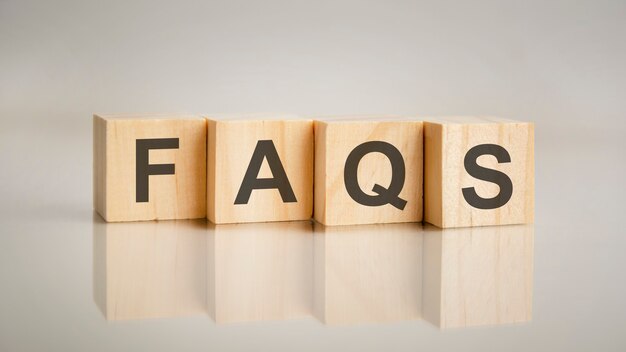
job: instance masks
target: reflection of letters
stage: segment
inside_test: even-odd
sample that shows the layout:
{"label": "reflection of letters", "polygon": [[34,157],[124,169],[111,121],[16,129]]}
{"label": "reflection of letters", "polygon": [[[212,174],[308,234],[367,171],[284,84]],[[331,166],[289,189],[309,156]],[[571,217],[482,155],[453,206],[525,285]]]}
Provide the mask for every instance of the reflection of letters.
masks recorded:
{"label": "reflection of letters", "polygon": [[[359,145],[350,153],[346,161],[344,171],[344,181],[346,189],[351,198],[360,204],[368,206],[379,206],[389,204],[401,210],[406,206],[406,200],[400,198],[399,195],[404,185],[405,177],[405,166],[403,158],[399,150],[391,144],[381,141],[370,141]],[[385,188],[379,184],[375,184],[372,190],[376,195],[370,195],[364,192],[360,187],[358,183],[358,167],[361,160],[364,156],[373,152],[378,152],[383,154],[390,160],[392,169],[392,177],[389,187]]]}

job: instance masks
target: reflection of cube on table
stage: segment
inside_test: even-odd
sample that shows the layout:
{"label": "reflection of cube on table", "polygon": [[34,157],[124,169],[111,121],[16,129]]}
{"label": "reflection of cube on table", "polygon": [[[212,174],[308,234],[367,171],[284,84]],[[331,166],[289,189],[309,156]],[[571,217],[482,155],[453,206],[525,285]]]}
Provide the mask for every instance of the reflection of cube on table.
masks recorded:
{"label": "reflection of cube on table", "polygon": [[312,313],[313,267],[313,256],[311,222],[307,221],[266,223],[260,224],[236,224],[216,225],[209,235],[208,292],[208,306],[211,315],[217,323],[291,319],[309,317]]}
{"label": "reflection of cube on table", "polygon": [[206,220],[182,220],[159,222],[104,223],[96,213],[94,221],[94,298],[107,320],[158,318],[206,314]]}
{"label": "reflection of cube on table", "polygon": [[386,224],[326,227],[315,223],[314,247],[315,279],[315,316],[327,325],[341,325],[378,322],[388,322],[419,319],[421,315],[422,273],[422,224]]}
{"label": "reflection of cube on table", "polygon": [[430,226],[426,227],[424,238],[423,311],[424,319],[442,328],[474,326],[526,322],[531,320],[532,310],[534,225],[511,225],[494,227],[477,227],[441,230]]}

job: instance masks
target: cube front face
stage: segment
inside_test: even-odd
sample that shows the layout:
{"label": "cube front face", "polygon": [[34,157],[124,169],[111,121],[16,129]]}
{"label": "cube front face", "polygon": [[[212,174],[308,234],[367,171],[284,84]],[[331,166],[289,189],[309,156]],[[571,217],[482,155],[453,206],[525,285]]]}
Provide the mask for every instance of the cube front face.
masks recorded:
{"label": "cube front face", "polygon": [[94,201],[96,210],[108,221],[126,221],[172,219],[204,218],[206,213],[206,121],[199,117],[177,118],[111,118],[94,116]]}
{"label": "cube front face", "polygon": [[208,139],[207,218],[216,224],[229,223],[306,220],[311,218],[313,203],[313,122],[309,120],[284,120],[228,121],[212,120],[208,116]]}
{"label": "cube front face", "polygon": [[457,227],[532,223],[534,218],[534,127],[532,123],[435,123],[425,122],[425,176],[424,193],[425,221],[443,228]]}
{"label": "cube front face", "polygon": [[422,220],[423,140],[423,122],[405,121],[387,121],[327,122],[316,122],[315,131],[315,199],[314,216],[316,221],[326,225],[338,225],[405,222],[418,222]]}

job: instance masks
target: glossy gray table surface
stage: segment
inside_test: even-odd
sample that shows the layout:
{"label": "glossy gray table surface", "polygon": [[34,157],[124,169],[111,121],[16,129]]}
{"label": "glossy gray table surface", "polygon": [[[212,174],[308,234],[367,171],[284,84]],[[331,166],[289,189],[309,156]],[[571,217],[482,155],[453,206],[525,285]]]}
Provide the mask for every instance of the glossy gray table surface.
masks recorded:
{"label": "glossy gray table surface", "polygon": [[[625,215],[626,181],[626,73],[625,10],[623,1],[487,2],[464,3],[396,1],[268,2],[244,3],[228,1],[143,2],[0,1],[0,351],[332,351],[625,351],[626,345]],[[536,222],[530,226],[441,231],[421,224],[387,225],[330,229],[309,222],[214,226],[202,220],[128,224],[104,224],[92,211],[92,112],[224,112],[279,111],[316,114],[395,113],[494,115],[536,122]]]}
{"label": "glossy gray table surface", "polygon": [[[625,170],[624,143],[609,141],[587,148],[574,144],[537,143],[536,224],[525,226],[508,226],[444,231],[422,224],[399,224],[328,228],[309,222],[215,226],[203,220],[105,224],[91,209],[90,162],[88,123],[79,132],[61,136],[42,130],[33,131],[37,145],[28,142],[32,135],[18,133],[3,136],[2,162],[4,171],[2,211],[0,217],[0,346],[7,351],[34,350],[186,350],[268,348],[275,350],[313,350],[339,348],[346,350],[378,350],[392,347],[399,350],[431,349],[584,350],[621,350],[624,345],[624,252],[623,208]],[[453,303],[443,306],[451,327],[425,315],[444,294]],[[428,257],[444,256],[439,264]],[[439,289],[433,279],[447,282]],[[450,267],[464,264],[468,269]]]}

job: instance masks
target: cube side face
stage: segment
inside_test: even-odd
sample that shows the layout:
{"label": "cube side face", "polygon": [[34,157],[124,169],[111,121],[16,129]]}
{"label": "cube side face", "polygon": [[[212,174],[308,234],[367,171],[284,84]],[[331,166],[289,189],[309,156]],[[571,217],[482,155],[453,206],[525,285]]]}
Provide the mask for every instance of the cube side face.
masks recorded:
{"label": "cube side face", "polygon": [[528,123],[528,138],[527,142],[526,165],[525,179],[526,185],[526,189],[524,201],[525,203],[525,215],[526,217],[524,223],[534,223],[535,209],[535,149],[534,151],[535,134],[534,123]]}
{"label": "cube side face", "polygon": [[309,120],[261,120],[257,121],[216,121],[215,152],[215,162],[207,167],[215,169],[215,184],[207,191],[215,194],[214,217],[210,220],[217,224],[230,223],[305,220],[311,219],[313,209],[313,179],[314,147],[313,122]]}
{"label": "cube side face", "polygon": [[207,178],[207,184],[206,188],[207,198],[207,218],[215,224],[216,218],[216,203],[215,192],[216,172],[215,168],[216,158],[217,134],[217,122],[213,120],[207,120],[207,158],[206,162]]}
{"label": "cube side face", "polygon": [[[206,214],[206,120],[199,119],[115,119],[107,120],[106,145],[105,157],[106,161],[106,221],[125,221],[204,218]],[[144,178],[143,184],[138,178]]]}
{"label": "cube side face", "polygon": [[424,125],[424,220],[427,222],[437,226],[442,227],[443,223],[442,204],[442,158],[444,146],[442,142],[442,136],[443,126],[440,124],[425,122]]}
{"label": "cube side face", "polygon": [[530,123],[491,123],[487,124],[444,124],[442,136],[442,221],[434,224],[443,228],[456,227],[498,225],[531,223],[534,218],[534,126]]}
{"label": "cube side face", "polygon": [[368,121],[352,123],[337,122],[328,124],[325,133],[325,213],[323,224],[328,225],[340,225],[409,222],[418,222],[422,220],[423,198],[423,122],[404,121],[384,122]]}
{"label": "cube side face", "polygon": [[94,210],[105,219],[107,218],[106,208],[106,180],[107,176],[106,157],[106,149],[107,125],[105,120],[95,114],[93,117],[93,193]]}
{"label": "cube side face", "polygon": [[315,149],[314,162],[314,219],[320,223],[325,224],[326,222],[326,183],[327,179],[326,174],[326,151],[327,147],[326,142],[326,132],[327,124],[319,121],[315,121],[314,126]]}

